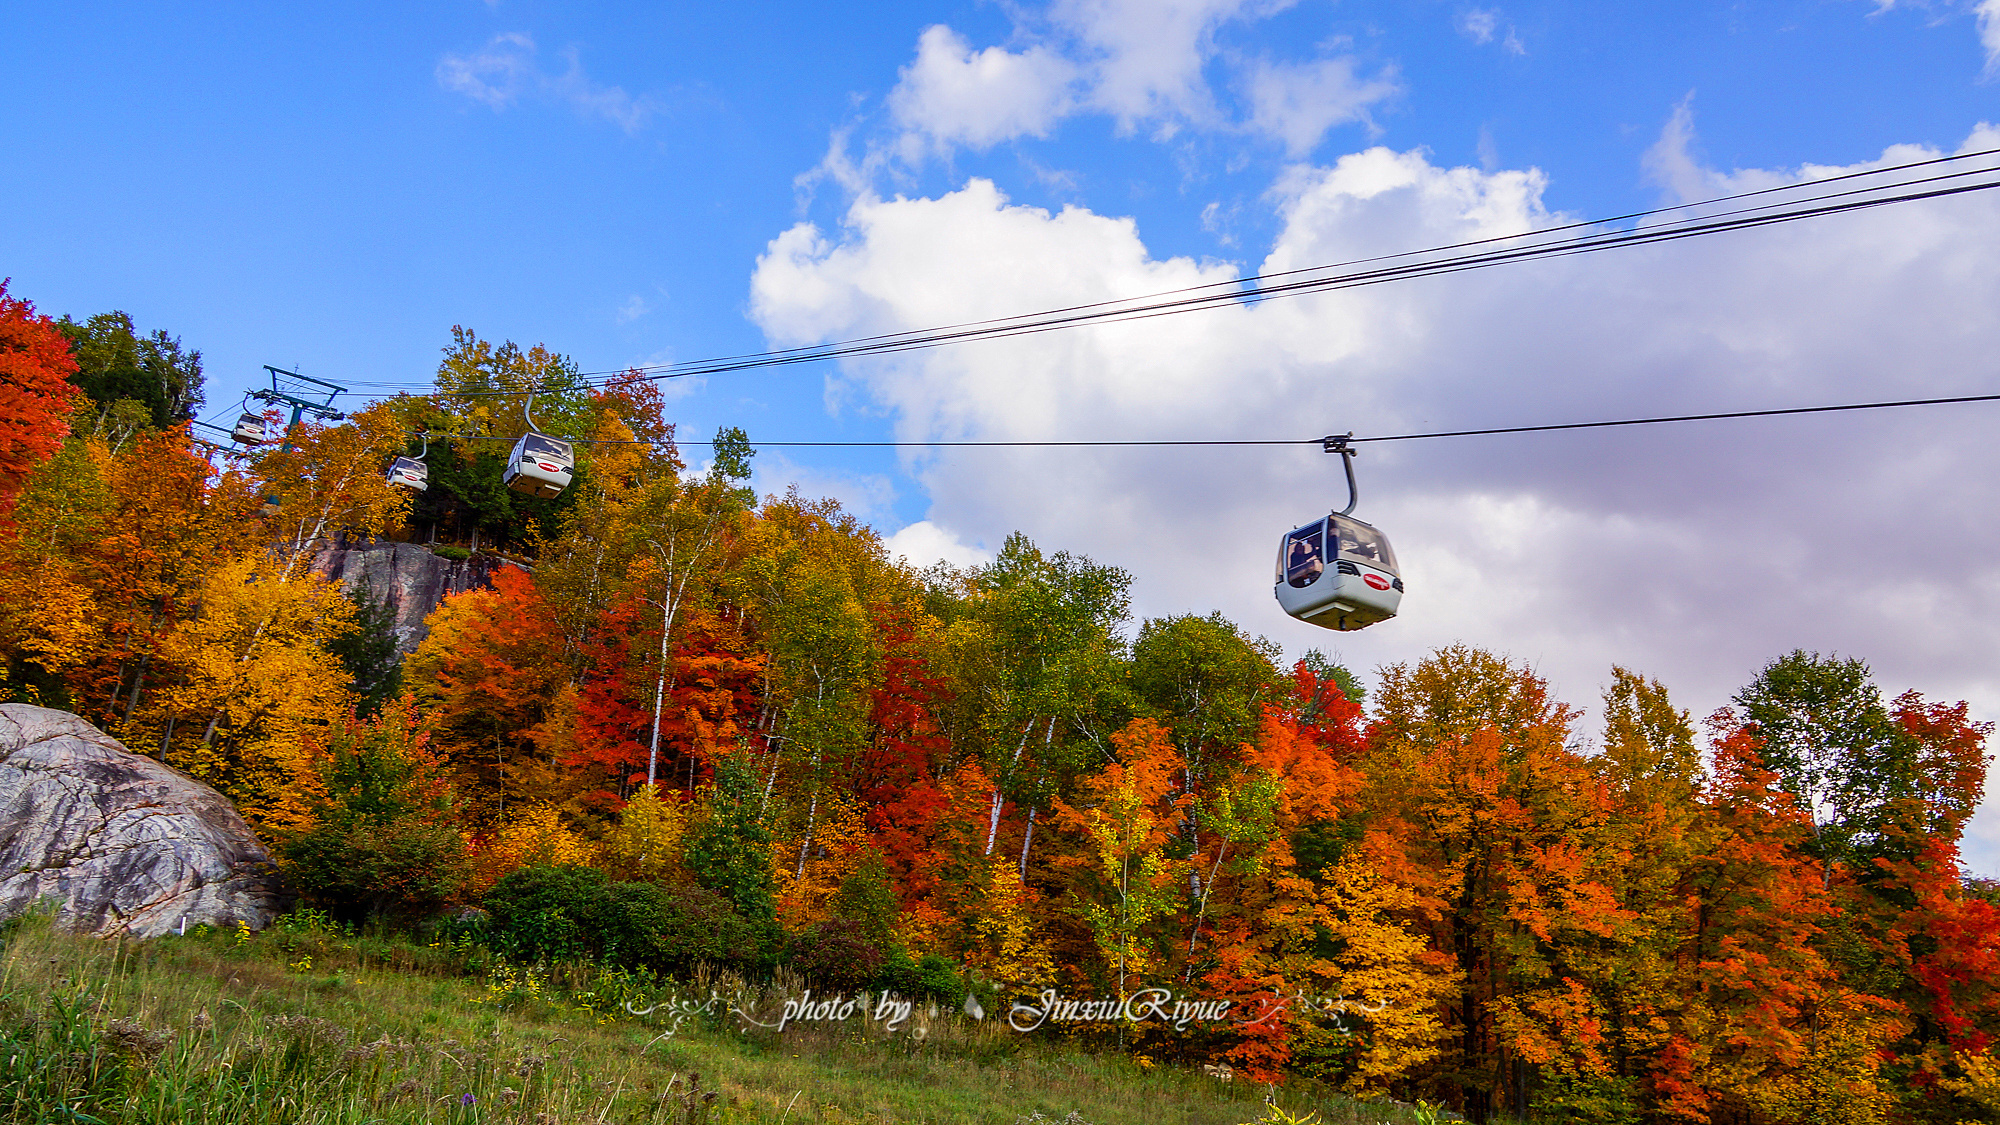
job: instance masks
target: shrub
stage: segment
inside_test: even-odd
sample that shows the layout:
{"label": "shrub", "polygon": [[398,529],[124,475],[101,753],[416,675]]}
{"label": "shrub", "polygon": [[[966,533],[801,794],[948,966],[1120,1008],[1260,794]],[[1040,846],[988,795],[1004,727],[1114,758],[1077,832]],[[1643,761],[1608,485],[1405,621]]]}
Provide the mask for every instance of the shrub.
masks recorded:
{"label": "shrub", "polygon": [[759,944],[751,928],[723,896],[699,887],[667,887],[647,882],[623,882],[607,886],[599,916],[605,960],[636,967],[643,966],[664,974],[684,975],[702,961],[747,966],[759,961]]}
{"label": "shrub", "polygon": [[490,917],[487,929],[490,941],[502,952],[513,957],[555,960],[596,960],[601,950],[597,935],[608,878],[594,869],[573,865],[544,865],[518,869],[499,880],[482,902]]}
{"label": "shrub", "polygon": [[940,955],[932,953],[921,958],[916,966],[919,983],[918,995],[927,996],[954,1007],[963,1001],[966,989],[964,980],[952,963]]}
{"label": "shrub", "polygon": [[949,960],[935,953],[927,954],[914,962],[903,948],[893,945],[887,950],[872,987],[915,999],[931,999],[953,1009],[964,1001],[965,986],[961,976]]}
{"label": "shrub", "polygon": [[647,882],[612,882],[601,871],[574,865],[545,865],[522,868],[502,878],[483,901],[489,917],[484,928],[485,940],[509,956],[530,959],[593,961],[682,975],[704,960],[741,967],[762,965],[764,958],[756,930],[719,894],[694,886],[669,887]]}
{"label": "shrub", "polygon": [[471,551],[466,548],[447,545],[438,545],[431,547],[432,553],[438,557],[453,561],[467,561],[471,556]]}
{"label": "shrub", "polygon": [[465,877],[465,845],[454,823],[452,794],[408,697],[388,703],[371,721],[348,717],[331,728],[318,768],[325,795],[309,804],[313,828],[279,841],[286,874],[306,898],[345,920],[383,919],[406,920],[433,912],[459,888]]}
{"label": "shrub", "polygon": [[868,938],[861,925],[849,919],[835,918],[811,926],[792,940],[790,952],[791,966],[811,984],[824,989],[843,992],[856,991],[875,982],[885,960],[884,950]]}

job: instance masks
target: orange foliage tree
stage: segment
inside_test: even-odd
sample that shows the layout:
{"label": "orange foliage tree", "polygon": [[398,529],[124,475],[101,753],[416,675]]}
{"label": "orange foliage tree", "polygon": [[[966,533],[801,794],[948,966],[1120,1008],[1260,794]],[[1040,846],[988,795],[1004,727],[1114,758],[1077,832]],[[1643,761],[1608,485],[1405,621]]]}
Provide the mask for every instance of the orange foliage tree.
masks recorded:
{"label": "orange foliage tree", "polygon": [[455,784],[467,797],[475,824],[498,829],[510,811],[524,813],[561,793],[554,764],[564,751],[562,702],[570,677],[556,620],[529,574],[511,566],[497,569],[491,590],[471,590],[452,596],[428,619],[429,635],[407,662],[407,681],[434,722],[434,744],[451,767]]}
{"label": "orange foliage tree", "polygon": [[1609,799],[1587,764],[1568,744],[1575,711],[1549,698],[1545,683],[1525,668],[1464,645],[1440,649],[1417,665],[1386,668],[1363,768],[1370,781],[1362,799],[1373,815],[1370,845],[1391,877],[1419,890],[1432,945],[1455,959],[1460,991],[1446,1006],[1452,1048],[1442,1080],[1464,1114],[1481,1121],[1496,1109],[1526,1111],[1533,1067],[1573,1074],[1587,1084],[1607,1076],[1601,1015],[1560,953],[1580,940],[1603,939],[1627,914],[1597,875]]}

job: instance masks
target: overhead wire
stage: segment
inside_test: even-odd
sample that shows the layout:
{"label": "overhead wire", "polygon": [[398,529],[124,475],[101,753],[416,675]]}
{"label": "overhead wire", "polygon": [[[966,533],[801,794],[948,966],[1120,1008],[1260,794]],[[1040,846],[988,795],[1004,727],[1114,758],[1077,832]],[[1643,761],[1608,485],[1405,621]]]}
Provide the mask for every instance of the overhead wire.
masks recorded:
{"label": "overhead wire", "polygon": [[[1427,276],[1440,276],[1526,260],[1569,256],[1622,246],[1641,245],[1771,225],[1863,209],[1971,193],[2000,187],[2000,180],[1935,186],[2000,171],[2000,165],[1961,169],[1892,182],[1866,185],[1789,200],[1778,209],[1762,206],[1702,214],[1667,223],[1606,230],[1607,225],[1665,214],[1684,214],[1723,204],[1780,193],[1813,191],[1828,185],[1998,155],[1997,147],[1754,190],[1691,203],[1346,262],[1259,274],[1130,298],[1072,306],[1021,315],[708,360],[634,367],[618,373],[653,381],[914,351],[976,340],[1008,338],[1093,324],[1120,323],[1235,304],[1250,305],[1278,297],[1353,288]],[[1526,240],[1536,242],[1363,270],[1356,267]],[[502,397],[522,394],[521,390],[452,392],[454,398]]]}
{"label": "overhead wire", "polygon": [[[2000,401],[2000,393],[1986,394],[1619,419],[1365,436],[1333,435],[1309,437],[1232,439],[998,440],[836,441],[832,440],[746,441],[751,448],[1048,448],[1075,447],[1234,447],[1318,445],[1337,438],[1355,444],[1561,431],[1913,407],[1979,403]],[[715,440],[557,439],[573,445],[661,445],[715,446]],[[512,441],[517,439],[494,435],[457,435],[458,440]]]}

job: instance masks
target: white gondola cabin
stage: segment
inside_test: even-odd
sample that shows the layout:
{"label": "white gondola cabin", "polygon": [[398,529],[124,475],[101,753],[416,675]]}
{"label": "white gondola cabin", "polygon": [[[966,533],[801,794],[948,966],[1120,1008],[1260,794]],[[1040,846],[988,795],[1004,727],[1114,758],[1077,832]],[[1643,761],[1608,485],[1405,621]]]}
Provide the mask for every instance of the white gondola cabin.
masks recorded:
{"label": "white gondola cabin", "polygon": [[1359,500],[1353,465],[1352,434],[1323,438],[1324,452],[1340,454],[1349,494],[1347,507],[1285,534],[1280,541],[1276,570],[1275,596],[1285,611],[1294,618],[1329,629],[1349,632],[1396,616],[1404,588],[1390,543],[1380,530],[1350,515]]}
{"label": "white gondola cabin", "polygon": [[558,496],[571,482],[574,464],[571,444],[535,432],[522,435],[513,448],[504,477],[504,483],[513,490],[546,499]]}
{"label": "white gondola cabin", "polygon": [[251,445],[262,444],[268,441],[265,420],[261,415],[246,412],[241,414],[232,431],[233,441]]}
{"label": "white gondola cabin", "polygon": [[1388,540],[1377,528],[1348,516],[1333,514],[1285,534],[1279,548],[1275,594],[1287,614],[1311,624],[1340,631],[1355,630],[1396,616],[1404,587]]}
{"label": "white gondola cabin", "polygon": [[387,482],[392,485],[410,489],[419,492],[425,491],[428,486],[428,466],[423,460],[406,456],[397,456],[387,472]]}

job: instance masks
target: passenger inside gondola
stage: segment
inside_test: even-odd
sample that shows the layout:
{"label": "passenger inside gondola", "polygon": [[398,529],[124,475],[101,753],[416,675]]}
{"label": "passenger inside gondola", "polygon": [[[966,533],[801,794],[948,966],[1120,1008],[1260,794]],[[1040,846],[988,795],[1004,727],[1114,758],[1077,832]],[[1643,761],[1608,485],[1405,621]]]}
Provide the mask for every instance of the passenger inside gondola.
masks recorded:
{"label": "passenger inside gondola", "polygon": [[1293,532],[1287,551],[1286,579],[1290,586],[1301,588],[1311,585],[1323,572],[1324,566],[1320,556],[1321,531],[1319,524]]}

